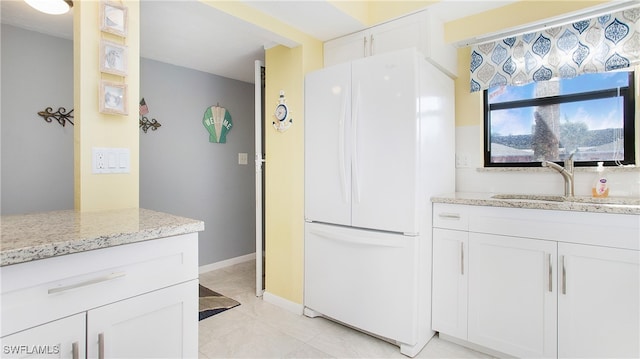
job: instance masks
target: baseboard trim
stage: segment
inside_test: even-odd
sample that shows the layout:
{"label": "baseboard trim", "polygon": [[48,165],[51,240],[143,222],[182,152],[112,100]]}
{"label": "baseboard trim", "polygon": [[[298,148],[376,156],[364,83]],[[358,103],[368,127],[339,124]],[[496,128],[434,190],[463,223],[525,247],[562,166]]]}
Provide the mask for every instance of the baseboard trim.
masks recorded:
{"label": "baseboard trim", "polygon": [[209,264],[205,265],[199,267],[199,274],[231,266],[237,264],[242,263],[256,259],[256,255],[255,252],[249,254],[229,259]]}
{"label": "baseboard trim", "polygon": [[302,304],[296,303],[265,291],[263,294],[263,300],[268,303],[275,305],[290,312],[295,314],[302,315],[304,308]]}

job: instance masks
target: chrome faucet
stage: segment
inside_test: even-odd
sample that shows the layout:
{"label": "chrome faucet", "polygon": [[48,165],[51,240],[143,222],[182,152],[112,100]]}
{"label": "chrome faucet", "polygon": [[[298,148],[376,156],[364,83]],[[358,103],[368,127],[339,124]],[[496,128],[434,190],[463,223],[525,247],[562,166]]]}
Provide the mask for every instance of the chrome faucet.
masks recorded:
{"label": "chrome faucet", "polygon": [[564,161],[564,167],[561,166],[553,162],[547,161],[542,161],[541,164],[544,167],[549,167],[557,171],[563,176],[564,180],[564,197],[574,197],[574,161],[573,159],[574,153],[570,153],[572,154]]}

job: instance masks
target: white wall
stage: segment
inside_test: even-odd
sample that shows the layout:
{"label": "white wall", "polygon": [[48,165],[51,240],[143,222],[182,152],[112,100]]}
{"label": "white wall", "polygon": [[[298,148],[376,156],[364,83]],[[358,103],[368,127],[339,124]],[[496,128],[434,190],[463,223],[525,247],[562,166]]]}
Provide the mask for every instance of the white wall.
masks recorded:
{"label": "white wall", "polygon": [[[556,171],[546,168],[525,168],[515,169],[499,168],[485,169],[483,155],[483,126],[458,126],[456,130],[456,154],[458,158],[466,159],[466,165],[458,167],[456,171],[456,191],[462,192],[522,193],[527,194],[553,194],[562,195],[564,191],[564,180]],[[608,177],[610,184],[610,196],[625,196],[640,197],[640,168],[624,169],[607,167]],[[596,175],[595,167],[585,168],[577,167],[574,176],[575,195],[582,196],[590,196],[592,185]]]}

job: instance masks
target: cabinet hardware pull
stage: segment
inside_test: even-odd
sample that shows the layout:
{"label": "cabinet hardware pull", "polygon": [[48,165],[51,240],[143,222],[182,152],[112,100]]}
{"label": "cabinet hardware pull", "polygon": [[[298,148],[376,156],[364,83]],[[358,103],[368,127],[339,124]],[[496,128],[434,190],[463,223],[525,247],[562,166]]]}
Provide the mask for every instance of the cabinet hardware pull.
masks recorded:
{"label": "cabinet hardware pull", "polygon": [[79,359],[79,345],[77,341],[72,343],[72,358],[75,359]]}
{"label": "cabinet hardware pull", "polygon": [[105,357],[105,350],[104,333],[99,333],[98,336],[98,359],[104,359]]}
{"label": "cabinet hardware pull", "polygon": [[373,33],[371,36],[370,47],[370,56],[373,56],[374,55],[373,51],[374,39]]}
{"label": "cabinet hardware pull", "polygon": [[461,275],[464,275],[464,244],[465,243],[461,242],[461,247],[460,245],[461,253]]}
{"label": "cabinet hardware pull", "polygon": [[561,258],[562,276],[562,294],[566,295],[566,274],[565,261],[565,257],[563,256],[559,257]]}
{"label": "cabinet hardware pull", "polygon": [[116,272],[118,273],[113,273],[97,278],[92,279],[78,283],[73,284],[66,286],[52,288],[48,289],[48,294],[53,294],[90,285],[111,280],[125,276],[127,274],[124,272]]}
{"label": "cabinet hardware pull", "polygon": [[548,266],[548,291],[551,292],[553,291],[552,284],[552,256],[551,254],[547,254]]}
{"label": "cabinet hardware pull", "polygon": [[460,214],[456,213],[448,213],[442,212],[444,213],[439,213],[438,216],[443,219],[458,220],[460,220]]}
{"label": "cabinet hardware pull", "polygon": [[363,57],[366,57],[367,56],[366,52],[367,44],[368,40],[367,42],[367,38],[365,35],[363,38],[364,42],[363,51]]}

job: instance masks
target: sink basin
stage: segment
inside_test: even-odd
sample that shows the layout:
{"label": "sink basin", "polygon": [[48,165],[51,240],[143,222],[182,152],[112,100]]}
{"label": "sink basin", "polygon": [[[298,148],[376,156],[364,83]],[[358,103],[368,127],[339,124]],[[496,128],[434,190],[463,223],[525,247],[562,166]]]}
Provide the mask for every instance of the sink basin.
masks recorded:
{"label": "sink basin", "polygon": [[496,194],[491,197],[495,199],[514,200],[519,200],[561,202],[587,203],[594,204],[636,205],[640,205],[640,198],[630,197],[618,197],[596,198],[585,196],[568,197],[557,195],[524,194]]}

